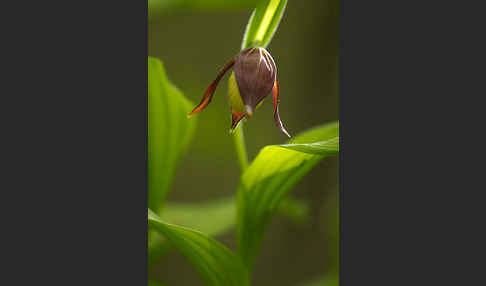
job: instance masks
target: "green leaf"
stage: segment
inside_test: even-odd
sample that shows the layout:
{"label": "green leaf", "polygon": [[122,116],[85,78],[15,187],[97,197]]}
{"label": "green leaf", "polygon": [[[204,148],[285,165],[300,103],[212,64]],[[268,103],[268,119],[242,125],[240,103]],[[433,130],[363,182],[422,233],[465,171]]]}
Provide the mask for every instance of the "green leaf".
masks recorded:
{"label": "green leaf", "polygon": [[[167,202],[160,217],[165,221],[169,223],[178,225],[196,230],[211,236],[215,236],[223,234],[233,228],[235,224],[235,211],[236,209],[234,197],[229,197],[212,201],[197,203],[179,203]],[[149,264],[152,264],[169,251],[171,248],[167,240],[158,233],[149,231]]]}
{"label": "green leaf", "polygon": [[302,144],[284,144],[279,146],[282,147],[290,149],[298,151],[311,154],[330,155],[337,155],[339,151],[339,138],[335,137],[326,141],[322,141],[314,143]]}
{"label": "green leaf", "polygon": [[[169,223],[178,225],[196,230],[211,236],[217,236],[229,231],[235,226],[235,218],[236,206],[234,197],[220,199],[206,202],[190,203],[179,203],[167,202],[164,206],[164,208],[160,217],[165,221]],[[149,264],[152,264],[169,251],[171,248],[167,240],[158,233],[149,232]]]}
{"label": "green leaf", "polygon": [[150,208],[159,213],[170,187],[178,160],[190,141],[196,122],[194,118],[188,120],[187,115],[192,110],[192,103],[187,100],[168,80],[163,66],[161,61],[149,56],[148,61],[148,175],[148,204]]}
{"label": "green leaf", "polygon": [[247,25],[244,35],[241,50],[253,46],[257,46],[266,48],[270,42],[274,34],[277,29],[285,9],[288,0],[263,0],[258,2],[256,9],[253,12]]}
{"label": "green leaf", "polygon": [[[167,202],[164,206],[161,217],[164,221],[199,231],[213,237],[224,234],[232,229],[236,223],[236,200],[233,196],[206,202],[190,203],[181,203]],[[296,224],[304,224],[310,219],[308,202],[291,198],[287,198],[279,205],[279,212],[285,216],[291,221]],[[149,251],[149,265],[152,264],[171,249],[166,239],[156,232],[155,233],[150,226],[149,231],[148,247]]]}
{"label": "green leaf", "polygon": [[249,285],[249,277],[239,257],[232,252],[220,243],[208,236],[200,232],[183,227],[167,223],[158,217],[149,208],[148,213],[148,222],[150,226],[161,234],[183,255],[187,258],[204,280],[205,284],[209,286],[245,286]]}
{"label": "green leaf", "polygon": [[[333,152],[308,152],[303,152],[297,148],[289,148],[287,144],[282,147],[278,145],[267,146],[262,149],[247,170],[243,173],[238,190],[237,218],[238,232],[238,246],[239,252],[246,266],[251,269],[265,230],[272,216],[278,208],[282,198],[323,158],[337,154]],[[296,144],[309,144],[313,141],[324,142],[337,142],[339,137],[339,123],[333,123],[314,128],[297,136],[289,143]],[[333,143],[323,143],[322,145],[333,145]]]}
{"label": "green leaf", "polygon": [[[167,202],[162,213],[161,218],[169,223],[175,224],[200,231],[210,236],[216,236],[225,233],[233,228],[236,222],[236,201],[234,197],[225,198],[199,203],[179,203]],[[307,202],[290,198],[285,198],[279,207],[278,211],[296,223],[303,223],[309,218],[309,208]]]}
{"label": "green leaf", "polygon": [[322,141],[331,140],[339,136],[339,122],[332,122],[330,123],[324,124],[310,129],[304,132],[293,138],[288,142],[291,144],[305,144]]}
{"label": "green leaf", "polygon": [[160,217],[165,221],[174,224],[186,227],[200,231],[210,236],[215,236],[230,230],[235,225],[235,213],[236,209],[234,196],[211,201],[199,203],[178,203],[168,202],[163,211]]}

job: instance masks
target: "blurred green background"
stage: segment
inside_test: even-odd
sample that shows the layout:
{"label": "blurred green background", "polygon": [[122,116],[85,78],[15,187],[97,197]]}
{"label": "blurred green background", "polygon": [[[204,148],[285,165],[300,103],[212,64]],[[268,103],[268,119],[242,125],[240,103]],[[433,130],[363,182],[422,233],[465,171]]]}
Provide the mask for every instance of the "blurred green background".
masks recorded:
{"label": "blurred green background", "polygon": [[[279,28],[267,49],[276,62],[280,87],[280,115],[288,131],[293,135],[319,124],[338,120],[338,37],[337,0],[313,0],[301,1],[289,0]],[[199,1],[149,0],[148,54],[163,60],[169,78],[195,105],[199,102],[205,90],[214,79],[222,66],[239,52],[245,27],[252,11],[253,1],[227,1],[217,0]],[[304,178],[291,192],[293,197],[309,202],[310,217],[307,223],[297,224],[280,214],[275,216],[266,233],[253,273],[253,285],[303,285],[336,270],[337,256],[337,221],[338,157],[326,158]],[[232,139],[229,133],[231,118],[226,92],[228,75],[220,83],[208,108],[197,115],[198,125],[193,139],[178,168],[168,200],[174,202],[198,202],[235,195],[240,173]],[[267,145],[284,143],[286,138],[275,125],[273,118],[273,109],[270,95],[263,105],[245,125],[245,133],[249,158],[253,159],[261,148]],[[149,278],[162,281],[170,285],[202,285],[202,281],[189,263],[178,252],[171,252],[152,267]],[[236,240],[235,231],[215,238],[235,251]]]}

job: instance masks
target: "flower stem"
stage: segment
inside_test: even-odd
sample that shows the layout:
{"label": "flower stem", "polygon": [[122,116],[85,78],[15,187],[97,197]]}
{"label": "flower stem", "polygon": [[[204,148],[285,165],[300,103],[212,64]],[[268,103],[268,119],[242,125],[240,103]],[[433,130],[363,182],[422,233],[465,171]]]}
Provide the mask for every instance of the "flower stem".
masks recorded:
{"label": "flower stem", "polygon": [[242,174],[248,167],[248,159],[244,137],[243,125],[244,123],[245,122],[241,121],[236,128],[234,133],[233,136],[233,140],[235,145],[235,149],[237,154],[237,158],[241,169]]}

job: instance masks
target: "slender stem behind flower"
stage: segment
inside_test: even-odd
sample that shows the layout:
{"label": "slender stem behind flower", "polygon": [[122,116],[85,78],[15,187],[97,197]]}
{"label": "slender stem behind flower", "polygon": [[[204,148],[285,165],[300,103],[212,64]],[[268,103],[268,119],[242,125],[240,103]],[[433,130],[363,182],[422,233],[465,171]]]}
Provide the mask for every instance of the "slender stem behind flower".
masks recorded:
{"label": "slender stem behind flower", "polygon": [[233,135],[232,135],[239,164],[241,169],[241,173],[242,173],[247,169],[249,164],[248,161],[248,156],[246,150],[246,146],[244,136],[243,127],[243,123],[245,122],[240,122],[235,129],[235,131]]}

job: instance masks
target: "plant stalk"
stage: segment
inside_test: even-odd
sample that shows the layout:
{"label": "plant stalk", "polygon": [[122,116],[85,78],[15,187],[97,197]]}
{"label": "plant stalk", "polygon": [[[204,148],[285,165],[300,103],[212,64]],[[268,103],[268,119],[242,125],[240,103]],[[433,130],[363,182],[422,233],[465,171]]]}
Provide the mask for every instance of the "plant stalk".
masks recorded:
{"label": "plant stalk", "polygon": [[245,143],[243,127],[244,122],[242,120],[235,129],[235,131],[233,135],[233,140],[235,145],[235,149],[237,154],[237,158],[241,169],[242,174],[248,167],[248,157]]}

